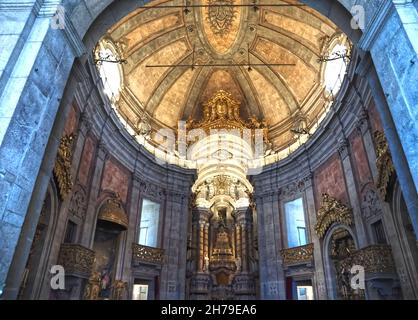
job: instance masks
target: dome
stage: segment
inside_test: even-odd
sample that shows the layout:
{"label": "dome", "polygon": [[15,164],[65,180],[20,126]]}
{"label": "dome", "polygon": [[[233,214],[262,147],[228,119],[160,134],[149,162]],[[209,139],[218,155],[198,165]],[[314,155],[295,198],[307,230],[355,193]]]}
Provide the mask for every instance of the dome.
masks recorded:
{"label": "dome", "polygon": [[[283,0],[280,6],[259,6],[256,11],[250,6],[216,7],[217,1],[203,0],[200,5],[184,9],[173,1],[153,1],[146,7],[132,13],[114,25],[103,38],[98,46],[108,58],[110,50],[114,53],[114,59],[120,62],[121,88],[111,97],[117,112],[132,134],[140,135],[145,124],[151,126],[147,133],[149,142],[155,146],[160,143],[159,130],[169,129],[177,132],[180,121],[194,120],[199,122],[203,118],[204,104],[220,90],[228,92],[241,106],[241,119],[255,118],[266,123],[272,153],[289,153],[293,145],[293,151],[307,139],[298,134],[302,123],[304,133],[313,133],[328,110],[345,76],[345,68],[335,62],[335,48],[350,48],[349,40],[332,22],[309,7]],[[104,81],[105,88],[113,87],[110,82],[119,81],[119,77],[107,77]],[[231,1],[236,5],[244,4],[243,0]],[[114,63],[103,63],[103,68],[106,64],[115,69]],[[325,75],[332,79],[326,82]],[[327,60],[334,53],[333,59]],[[347,63],[346,59],[338,60]]]}

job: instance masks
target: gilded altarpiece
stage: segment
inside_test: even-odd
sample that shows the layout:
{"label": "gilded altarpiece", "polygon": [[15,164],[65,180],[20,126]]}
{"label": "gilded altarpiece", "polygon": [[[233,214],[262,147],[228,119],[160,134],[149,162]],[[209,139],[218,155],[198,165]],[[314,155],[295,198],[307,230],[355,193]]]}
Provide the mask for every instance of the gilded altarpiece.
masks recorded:
{"label": "gilded altarpiece", "polygon": [[256,299],[256,283],[258,275],[255,239],[253,218],[254,212],[252,197],[253,187],[247,179],[247,163],[254,151],[244,139],[254,140],[259,137],[261,143],[268,143],[267,124],[254,118],[244,121],[240,118],[240,103],[234,99],[230,93],[220,90],[203,107],[203,118],[200,122],[190,118],[187,124],[187,131],[201,129],[207,134],[216,135],[216,139],[204,139],[193,146],[192,158],[199,163],[197,179],[192,189],[195,195],[192,212],[192,226],[188,257],[189,299],[237,300]]}

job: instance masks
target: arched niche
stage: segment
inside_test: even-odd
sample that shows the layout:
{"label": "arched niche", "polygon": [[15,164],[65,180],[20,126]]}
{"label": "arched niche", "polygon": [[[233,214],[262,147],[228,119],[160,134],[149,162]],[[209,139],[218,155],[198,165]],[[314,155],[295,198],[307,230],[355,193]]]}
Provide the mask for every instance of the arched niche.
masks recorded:
{"label": "arched niche", "polygon": [[[127,229],[128,225],[128,219],[122,202],[118,195],[111,193],[105,197],[103,201],[99,204],[97,213],[96,224],[92,246],[95,256],[93,266],[92,275],[85,289],[85,299],[96,300],[105,300],[116,299],[115,297],[118,287],[122,282],[118,280],[117,271],[122,235]],[[98,288],[98,290],[91,290],[92,287]],[[118,293],[119,297],[124,293]]]}
{"label": "arched niche", "polygon": [[409,298],[415,297],[415,300],[418,296],[418,277],[417,273],[418,267],[418,244],[416,241],[416,236],[406,206],[405,201],[400,188],[398,180],[389,187],[389,193],[388,197],[390,206],[394,219],[396,232],[401,250],[404,261],[404,267],[398,267],[397,272],[401,282],[404,291],[407,283],[407,292],[403,292],[404,297],[406,293]]}
{"label": "arched niche", "polygon": [[350,290],[350,270],[346,270],[345,266],[343,262],[347,258],[358,249],[358,242],[351,228],[343,224],[334,223],[328,230],[323,241],[324,263],[327,289],[328,293],[328,298],[333,300],[338,299],[347,299],[364,298],[363,292],[359,297]]}
{"label": "arched niche", "polygon": [[48,186],[47,192],[43,203],[42,208],[36,228],[35,235],[32,242],[28,258],[27,259],[24,272],[20,286],[18,298],[26,300],[29,299],[39,299],[40,297],[43,286],[48,285],[49,278],[46,276],[49,274],[48,265],[49,256],[56,227],[57,221],[58,199],[57,190],[52,180]]}

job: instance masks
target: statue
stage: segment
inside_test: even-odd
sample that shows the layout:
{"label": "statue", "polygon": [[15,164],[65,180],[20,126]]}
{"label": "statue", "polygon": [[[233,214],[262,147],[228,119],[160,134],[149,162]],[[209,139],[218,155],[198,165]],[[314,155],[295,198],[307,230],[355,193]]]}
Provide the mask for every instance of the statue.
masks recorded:
{"label": "statue", "polygon": [[85,300],[97,300],[99,296],[101,284],[101,276],[99,272],[93,272],[89,279],[89,280],[85,288],[84,297]]}
{"label": "statue", "polygon": [[125,295],[125,291],[127,287],[127,283],[120,280],[116,280],[115,282],[114,280],[113,288],[112,299],[115,300],[123,300]]}

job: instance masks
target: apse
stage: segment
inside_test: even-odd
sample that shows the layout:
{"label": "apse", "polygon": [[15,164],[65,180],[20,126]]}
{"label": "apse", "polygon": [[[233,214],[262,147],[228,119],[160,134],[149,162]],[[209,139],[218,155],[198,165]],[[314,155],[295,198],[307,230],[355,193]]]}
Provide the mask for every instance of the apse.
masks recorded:
{"label": "apse", "polygon": [[[5,9],[8,32],[1,51],[0,73],[0,299],[99,300],[216,300],[220,301],[285,300],[389,300],[418,298],[417,196],[416,187],[416,87],[416,40],[408,11],[415,17],[416,6],[412,3],[356,1],[310,1],[224,0],[76,1],[0,4],[0,20]],[[55,277],[51,270],[63,271]]]}

